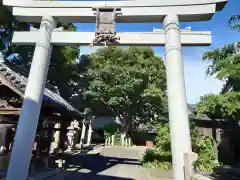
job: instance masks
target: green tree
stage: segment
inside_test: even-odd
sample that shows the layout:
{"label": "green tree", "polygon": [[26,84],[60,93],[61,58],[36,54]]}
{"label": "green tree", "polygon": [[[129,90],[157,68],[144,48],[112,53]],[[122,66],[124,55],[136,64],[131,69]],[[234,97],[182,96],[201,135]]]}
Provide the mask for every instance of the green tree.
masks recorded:
{"label": "green tree", "polygon": [[218,148],[217,150],[218,145],[216,133],[216,119],[220,118],[222,117],[221,110],[220,97],[222,95],[208,94],[202,97],[201,96],[200,102],[197,104],[196,109],[196,118],[200,120],[203,115],[207,115],[207,117],[211,118],[212,122],[212,128],[213,144],[213,148],[216,155],[218,154]]}
{"label": "green tree", "polygon": [[221,116],[220,98],[220,96],[218,95],[212,94],[208,94],[203,96],[202,96],[199,102],[196,107],[196,111],[197,113],[196,117],[199,118],[203,115],[203,114],[209,116],[207,117],[216,118],[220,118]]}
{"label": "green tree", "polygon": [[232,87],[228,92],[224,92],[219,95],[208,95],[203,97],[199,103],[197,107],[197,114],[206,114],[211,117],[224,118],[230,117],[235,119],[239,117],[239,108],[240,101],[239,97],[240,89],[240,56],[238,52],[238,47],[234,44],[230,44],[226,45],[222,48],[217,49],[212,51],[206,52],[203,57],[203,60],[207,60],[211,62],[211,64],[208,68],[206,73],[215,77],[220,80],[227,80],[227,84]]}
{"label": "green tree", "polygon": [[216,125],[216,121],[219,119],[238,120],[239,120],[240,116],[240,94],[239,92],[231,91],[233,92],[229,92],[222,94],[211,94],[203,96],[200,101],[197,105],[196,111],[197,115],[196,117],[199,118],[203,115],[206,115],[211,118],[212,122],[212,127],[213,143],[213,147],[216,154],[218,153],[218,148],[217,150],[218,145],[216,133],[217,129]]}
{"label": "green tree", "polygon": [[[78,65],[76,61],[79,58],[80,54],[80,50],[79,46],[75,45],[67,45],[65,46],[54,46],[52,51],[51,62],[49,69],[48,78],[48,82],[57,87],[62,97],[68,100],[70,100],[71,97],[74,92],[72,88],[72,79],[77,78],[75,74],[73,73],[75,69],[76,69]],[[65,31],[76,31],[76,27],[72,24],[68,24],[64,25],[63,24],[59,24],[59,26],[63,26]]]}
{"label": "green tree", "polygon": [[[2,1],[0,3],[0,28],[2,33],[0,33],[0,51],[4,54],[5,58],[7,58],[11,55],[16,52],[16,48],[21,46],[14,46],[11,44],[12,32],[15,30],[28,30],[29,28],[29,24],[24,22],[18,22],[13,16],[11,11],[7,7],[3,6]],[[20,47],[25,47],[24,50],[20,51],[22,52],[22,54],[29,51],[25,51],[30,47],[28,46],[22,46]],[[33,49],[32,47],[31,49]],[[27,52],[26,54],[28,54]]]}
{"label": "green tree", "polygon": [[212,94],[206,95],[202,97],[200,101],[197,105],[196,111],[197,113],[197,117],[199,117],[204,114],[207,115],[213,119],[219,119],[223,118],[234,119],[239,120],[240,116],[240,92],[239,92],[231,91],[233,92],[229,92],[222,94],[216,94],[218,95]]}
{"label": "green tree", "polygon": [[[32,59],[35,46],[25,45],[11,45],[12,31],[28,31],[31,26],[39,28],[40,24],[38,23],[33,23],[31,24],[23,22],[19,22],[13,17],[11,13],[6,7],[1,4],[0,9],[0,29],[5,31],[0,34],[0,44],[1,50],[4,54],[5,58],[10,60],[11,62],[23,67],[27,70],[31,69],[30,68],[30,63]],[[72,71],[76,68],[76,60],[79,56],[79,46],[73,45],[71,46],[54,46],[52,52],[51,61],[49,69],[48,78],[48,82],[57,87],[58,91],[64,98],[69,99],[72,95],[73,91],[71,86],[71,79],[76,78],[74,73],[73,75]],[[59,22],[58,27],[63,26],[65,31],[75,31],[76,27],[72,24],[60,24]]]}
{"label": "green tree", "polygon": [[[76,60],[77,60],[79,56],[80,50],[79,46],[75,45],[67,46],[58,46],[54,45],[52,49],[51,58],[48,74],[48,78],[47,81],[54,86],[58,88],[57,89],[63,98],[69,100],[73,93],[71,87],[71,80],[73,73],[72,73],[75,68],[76,65],[77,67]],[[32,60],[35,46],[23,45],[17,46],[13,45],[12,48],[14,52],[14,53],[18,54],[16,57],[11,60],[12,62],[21,66],[28,70],[30,69],[30,63]],[[72,24],[61,24],[59,23],[57,27],[63,27],[65,32],[66,31],[76,31],[76,27]],[[31,25],[35,27],[39,28],[40,24],[38,22],[38,24]]]}
{"label": "green tree", "polygon": [[239,32],[240,28],[240,15],[234,15],[230,17],[229,22],[228,22],[230,26],[234,29],[238,30]]}
{"label": "green tree", "polygon": [[4,46],[4,39],[6,35],[5,30],[7,24],[6,20],[8,18],[6,17],[11,15],[9,15],[8,14],[9,10],[8,12],[7,10],[1,3],[0,5],[0,48],[1,52],[5,47]]}
{"label": "green tree", "polygon": [[203,55],[203,60],[211,63],[207,69],[206,74],[213,76],[220,80],[226,81],[225,87],[232,87],[230,88],[224,88],[228,91],[224,90],[221,94],[209,94],[201,97],[200,101],[197,105],[196,111],[197,117],[201,117],[202,115],[206,115],[212,119],[212,123],[213,145],[215,151],[217,154],[217,146],[218,146],[216,138],[216,120],[218,119],[239,120],[240,116],[240,73],[240,56],[238,52],[238,48],[236,44],[230,44],[215,50],[207,52]]}
{"label": "green tree", "polygon": [[235,45],[237,44],[227,44],[229,45],[225,45],[223,48],[219,48],[215,50],[207,52],[203,55],[203,60],[211,63],[208,68],[206,72],[207,75],[215,76],[216,78],[220,80],[224,80],[230,78],[235,80],[239,80],[240,78],[240,56],[238,53],[237,55],[238,47]]}
{"label": "green tree", "polygon": [[127,49],[115,47],[100,48],[96,53],[94,53],[87,57],[85,56],[82,61],[87,61],[86,70],[80,75],[83,77],[84,81],[83,85],[87,87],[81,87],[83,101],[87,108],[91,108],[93,113],[96,115],[104,115],[118,117],[122,125],[121,131],[124,137],[133,125],[131,124],[150,120],[154,121],[157,117],[165,113],[166,105],[166,83],[165,68],[162,59],[159,57],[155,56],[153,50],[148,47],[131,47]]}

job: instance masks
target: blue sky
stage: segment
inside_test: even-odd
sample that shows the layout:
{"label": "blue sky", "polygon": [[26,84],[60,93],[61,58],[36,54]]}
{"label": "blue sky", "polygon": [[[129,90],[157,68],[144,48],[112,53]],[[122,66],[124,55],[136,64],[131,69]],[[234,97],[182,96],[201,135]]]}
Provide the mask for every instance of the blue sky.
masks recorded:
{"label": "blue sky", "polygon": [[[207,63],[202,62],[201,58],[202,58],[203,53],[209,50],[221,47],[226,44],[235,42],[240,40],[240,32],[237,32],[229,28],[227,23],[230,16],[234,14],[240,14],[240,0],[230,0],[224,10],[215,14],[212,20],[205,22],[181,23],[181,28],[191,26],[193,31],[212,31],[212,36],[213,42],[210,47],[187,47],[183,48],[183,56],[185,75],[185,82],[187,94],[187,99],[188,103],[196,103],[203,94],[210,93],[219,93],[223,85],[223,82],[217,80],[212,77],[206,77],[205,73],[207,65]],[[133,24],[117,24],[116,27],[117,32],[147,32],[152,31],[152,27],[158,28],[162,28],[162,24],[158,23],[135,23]],[[83,24],[77,24],[78,31],[87,32],[91,31],[95,31],[95,23]],[[84,54],[93,52],[97,49],[95,48],[88,49],[90,48],[82,46],[81,49],[81,53]],[[162,47],[153,47],[156,54],[164,58],[163,54],[164,48]]]}

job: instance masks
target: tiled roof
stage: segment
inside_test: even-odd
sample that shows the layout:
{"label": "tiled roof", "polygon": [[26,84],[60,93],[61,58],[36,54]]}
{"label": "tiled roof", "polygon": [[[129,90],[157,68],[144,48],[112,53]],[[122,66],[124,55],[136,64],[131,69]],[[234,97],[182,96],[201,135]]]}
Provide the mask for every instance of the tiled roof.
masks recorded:
{"label": "tiled roof", "polygon": [[[5,62],[1,61],[3,62],[0,62],[0,74],[1,74],[11,83],[17,88],[23,92],[24,92],[26,87],[27,81],[28,72],[22,68],[14,64],[9,63]],[[54,103],[63,107],[70,111],[74,112],[80,115],[80,112],[77,110],[72,106],[57,93],[55,89],[55,93],[54,91],[54,87],[47,83],[46,86],[44,93],[43,101]]]}

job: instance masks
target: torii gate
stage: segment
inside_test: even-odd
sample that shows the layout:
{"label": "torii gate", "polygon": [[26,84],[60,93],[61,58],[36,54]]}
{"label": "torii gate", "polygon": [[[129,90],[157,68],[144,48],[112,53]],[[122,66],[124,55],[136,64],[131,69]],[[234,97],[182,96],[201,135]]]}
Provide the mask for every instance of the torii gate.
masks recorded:
{"label": "torii gate", "polygon": [[[16,16],[20,21],[31,22],[41,22],[40,30],[26,32],[14,32],[12,42],[18,44],[36,44],[33,59],[26,89],[24,102],[22,107],[12,152],[10,164],[8,169],[7,180],[23,180],[27,179],[29,167],[38,121],[50,58],[52,45],[61,45],[70,44],[87,45],[91,43],[95,36],[95,32],[61,32],[61,29],[56,27],[56,22],[96,22],[96,9],[101,22],[104,24],[104,13],[112,13],[112,24],[106,29],[118,38],[108,42],[111,45],[124,45],[131,46],[135,45],[160,46],[165,46],[166,65],[167,77],[167,87],[171,137],[171,145],[174,175],[174,180],[184,180],[184,170],[183,153],[192,151],[185,89],[182,56],[182,46],[206,46],[211,44],[211,32],[192,32],[188,30],[180,30],[179,21],[197,21],[210,20],[214,13],[223,9],[228,0],[159,0],[109,1],[56,1],[18,0],[3,0],[3,4],[10,7],[14,16]],[[114,23],[117,22],[163,22],[164,26],[164,30],[159,32],[134,32],[114,33]]]}

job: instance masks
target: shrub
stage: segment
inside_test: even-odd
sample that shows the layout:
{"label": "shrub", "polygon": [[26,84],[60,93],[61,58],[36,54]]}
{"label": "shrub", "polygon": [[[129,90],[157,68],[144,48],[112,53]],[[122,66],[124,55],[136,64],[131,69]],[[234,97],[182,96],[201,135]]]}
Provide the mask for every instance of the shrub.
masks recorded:
{"label": "shrub", "polygon": [[215,154],[214,151],[212,144],[212,139],[209,137],[204,137],[202,136],[198,138],[196,143],[196,147],[194,150],[198,155],[198,159],[196,163],[197,167],[197,170],[207,172],[212,172],[218,165],[217,159]]}
{"label": "shrub", "polygon": [[158,153],[156,152],[158,151],[148,151],[150,152],[146,152],[146,153],[143,157],[142,161],[143,167],[152,168],[157,168],[165,170],[169,170],[171,167],[171,156],[163,156]]}
{"label": "shrub", "polygon": [[[172,165],[171,148],[171,144],[170,133],[169,124],[167,123],[158,123],[157,128],[158,132],[154,142],[154,147],[153,151],[147,152],[145,154],[142,159],[142,163],[144,167],[153,168],[159,168],[165,170],[170,170]],[[212,145],[212,141],[210,137],[204,137],[197,133],[197,131],[195,127],[195,124],[191,123],[191,136],[193,152],[197,152],[199,156],[197,162],[196,161],[197,170],[207,172],[212,171],[217,165],[216,156],[214,153],[213,147]]]}

